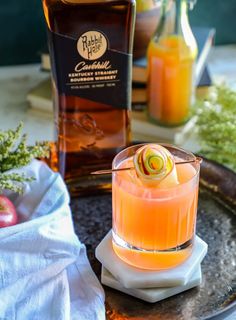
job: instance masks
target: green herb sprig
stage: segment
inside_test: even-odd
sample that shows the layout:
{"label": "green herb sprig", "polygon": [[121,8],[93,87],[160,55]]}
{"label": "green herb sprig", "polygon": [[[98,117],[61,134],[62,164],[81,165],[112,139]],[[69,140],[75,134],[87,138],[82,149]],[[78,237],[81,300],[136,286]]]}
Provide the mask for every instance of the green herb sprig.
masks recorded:
{"label": "green herb sprig", "polygon": [[196,117],[196,128],[201,148],[200,153],[212,160],[214,160],[236,171],[236,92],[224,85],[221,86],[217,86],[212,89],[209,95],[206,99],[197,101],[193,112]]}
{"label": "green herb sprig", "polygon": [[14,130],[0,131],[0,191],[7,189],[15,192],[22,193],[23,191],[23,183],[32,181],[35,178],[31,177],[27,177],[24,173],[8,172],[9,170],[18,169],[27,165],[35,158],[43,158],[49,156],[49,143],[45,142],[38,142],[33,146],[27,146],[27,135],[25,134],[22,135],[23,123],[20,123],[18,127]]}

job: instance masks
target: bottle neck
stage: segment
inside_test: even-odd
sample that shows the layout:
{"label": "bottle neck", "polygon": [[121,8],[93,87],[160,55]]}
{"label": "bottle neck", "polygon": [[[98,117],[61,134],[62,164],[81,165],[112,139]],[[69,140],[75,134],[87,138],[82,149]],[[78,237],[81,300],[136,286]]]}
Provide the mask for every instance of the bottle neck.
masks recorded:
{"label": "bottle neck", "polygon": [[190,0],[162,0],[161,13],[159,23],[158,23],[156,31],[155,31],[153,39],[157,42],[160,36],[164,36],[174,34],[178,35],[182,35],[187,32],[185,31],[190,29],[190,27],[188,17],[188,5]]}
{"label": "bottle neck", "polygon": [[[190,26],[188,16],[188,5],[195,2],[192,0],[162,0],[162,7],[160,19],[155,32],[152,39],[153,42],[158,43],[162,37],[163,38],[170,36],[177,36],[181,38],[187,46],[187,47],[191,48],[193,58],[197,57],[197,45]],[[161,46],[164,46],[163,42]]]}
{"label": "bottle neck", "polygon": [[189,26],[188,15],[188,1],[186,0],[174,0],[175,10],[175,16],[174,33],[177,34],[182,34],[182,30],[187,26]]}

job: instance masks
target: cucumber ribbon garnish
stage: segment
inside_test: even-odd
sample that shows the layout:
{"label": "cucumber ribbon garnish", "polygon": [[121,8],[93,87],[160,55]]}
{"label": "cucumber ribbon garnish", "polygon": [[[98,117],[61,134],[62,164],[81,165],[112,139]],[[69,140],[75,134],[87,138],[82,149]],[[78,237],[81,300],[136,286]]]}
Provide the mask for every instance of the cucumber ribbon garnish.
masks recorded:
{"label": "cucumber ribbon garnish", "polygon": [[160,145],[156,144],[149,144],[143,146],[139,148],[134,156],[134,165],[137,175],[141,180],[142,182],[151,184],[159,182],[168,177],[171,178],[172,183],[170,184],[174,185],[178,184],[176,171],[174,159],[171,153],[167,149]]}

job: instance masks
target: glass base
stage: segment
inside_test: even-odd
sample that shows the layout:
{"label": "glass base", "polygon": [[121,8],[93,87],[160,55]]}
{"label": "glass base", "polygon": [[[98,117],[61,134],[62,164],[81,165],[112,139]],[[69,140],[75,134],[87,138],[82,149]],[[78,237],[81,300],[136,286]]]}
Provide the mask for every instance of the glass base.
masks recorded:
{"label": "glass base", "polygon": [[154,124],[158,125],[162,127],[172,128],[176,128],[183,127],[190,119],[190,117],[188,116],[186,117],[181,121],[177,123],[168,123],[156,118],[155,118],[148,113],[147,112],[147,117],[150,122]]}
{"label": "glass base", "polygon": [[112,242],[113,248],[118,257],[122,260],[128,264],[141,269],[154,270],[163,270],[173,268],[181,264],[191,255],[193,247],[193,243],[194,237],[183,244],[177,247],[164,250],[147,250],[140,248],[135,247],[129,244],[123,240],[113,231],[112,232],[113,239]]}

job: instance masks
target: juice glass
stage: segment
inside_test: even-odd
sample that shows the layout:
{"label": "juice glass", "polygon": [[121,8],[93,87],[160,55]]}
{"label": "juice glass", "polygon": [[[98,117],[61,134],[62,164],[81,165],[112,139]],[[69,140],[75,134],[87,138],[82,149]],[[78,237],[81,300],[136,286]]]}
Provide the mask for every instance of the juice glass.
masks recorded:
{"label": "juice glass", "polygon": [[[124,170],[113,172],[112,183],[112,201],[113,211],[112,242],[115,253],[125,262],[138,268],[154,270],[166,269],[174,267],[185,261],[190,255],[192,251],[194,241],[197,209],[200,163],[196,162],[176,165],[177,176],[179,185],[169,187],[147,186],[142,184],[136,174],[135,170]],[[144,145],[134,145],[120,152],[113,160],[113,169],[119,169],[133,167],[133,157],[138,149]],[[177,162],[196,159],[194,155],[176,147],[162,144],[169,151]]]}
{"label": "juice glass", "polygon": [[194,3],[192,0],[163,0],[161,3],[161,13],[156,30],[149,44],[147,52],[148,69],[147,96],[148,111],[149,119],[162,125],[167,126],[178,126],[183,124],[189,119],[190,107],[194,99],[194,90],[195,62],[197,55],[197,44],[190,26],[188,16],[188,6]]}
{"label": "juice glass", "polygon": [[188,119],[190,107],[192,100],[193,90],[194,68],[195,54],[184,42],[183,37],[175,35],[162,37],[157,44],[152,40],[149,45],[148,54],[148,113],[150,119],[167,126],[174,126],[182,124]]}

